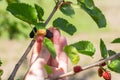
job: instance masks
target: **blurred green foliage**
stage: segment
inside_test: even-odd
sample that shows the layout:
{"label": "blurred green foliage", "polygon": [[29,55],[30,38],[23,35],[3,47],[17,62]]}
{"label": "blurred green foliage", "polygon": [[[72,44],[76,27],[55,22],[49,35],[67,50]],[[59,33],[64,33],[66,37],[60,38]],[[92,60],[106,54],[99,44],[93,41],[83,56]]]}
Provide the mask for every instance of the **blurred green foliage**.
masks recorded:
{"label": "blurred green foliage", "polygon": [[21,39],[28,38],[28,36],[29,32],[30,32],[28,28],[30,28],[27,24],[15,18],[13,18],[13,16],[9,14],[6,10],[7,5],[14,2],[20,2],[17,0],[3,0],[5,1],[2,0],[0,3],[0,4],[4,4],[5,5],[1,7],[0,10],[0,36],[1,38],[14,39]]}
{"label": "blurred green foliage", "polygon": [[[3,38],[16,39],[20,39],[29,38],[29,33],[30,33],[32,29],[31,29],[30,25],[29,25],[26,23],[16,18],[7,11],[6,12],[6,8],[9,3],[20,2],[26,3],[32,5],[33,7],[35,3],[39,5],[43,8],[45,13],[44,12],[43,20],[46,20],[51,12],[55,4],[54,0],[0,0],[0,5],[3,7],[0,7],[0,37]],[[96,24],[89,15],[82,10],[83,9],[78,8],[79,6],[74,5],[70,5],[74,8],[75,12],[75,15],[71,17],[65,15],[59,10],[57,11],[47,26],[48,26],[52,25],[53,21],[58,17],[64,18],[65,19],[71,23],[76,27],[77,31],[75,34],[80,34],[82,32],[87,33],[94,32],[92,33],[99,31],[99,30]],[[63,34],[69,36],[66,33]],[[73,1],[77,1],[75,0],[70,0]]]}

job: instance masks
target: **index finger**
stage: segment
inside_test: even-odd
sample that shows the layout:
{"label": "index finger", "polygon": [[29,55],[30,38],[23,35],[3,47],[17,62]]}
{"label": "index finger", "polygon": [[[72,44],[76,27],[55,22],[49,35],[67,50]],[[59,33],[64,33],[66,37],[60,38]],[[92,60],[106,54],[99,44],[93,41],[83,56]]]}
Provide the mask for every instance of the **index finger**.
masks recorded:
{"label": "index finger", "polygon": [[30,64],[32,64],[36,59],[40,53],[41,47],[42,49],[42,45],[43,37],[41,36],[37,36],[36,41],[34,45],[33,52],[32,50],[32,55],[30,59]]}

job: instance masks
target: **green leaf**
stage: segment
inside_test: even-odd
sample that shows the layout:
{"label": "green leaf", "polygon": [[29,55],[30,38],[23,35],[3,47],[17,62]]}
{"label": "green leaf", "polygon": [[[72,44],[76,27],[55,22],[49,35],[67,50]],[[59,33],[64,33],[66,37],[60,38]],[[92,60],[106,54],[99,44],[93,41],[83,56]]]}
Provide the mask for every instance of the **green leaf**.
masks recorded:
{"label": "green leaf", "polygon": [[97,8],[94,4],[93,0],[77,0],[78,4],[82,9],[88,13],[97,24],[99,28],[107,27],[106,26],[106,20],[104,15],[99,8]]}
{"label": "green leaf", "polygon": [[101,56],[104,58],[106,58],[108,54],[106,46],[104,43],[104,42],[101,38],[100,40],[100,46]]}
{"label": "green leaf", "polygon": [[112,50],[108,50],[109,57],[110,56],[117,54],[116,53],[116,52]]}
{"label": "green leaf", "polygon": [[49,74],[53,73],[52,68],[46,64],[45,63],[44,67],[47,73],[48,74]]}
{"label": "green leaf", "polygon": [[120,43],[120,38],[115,38],[117,39],[115,39],[110,43]]}
{"label": "green leaf", "polygon": [[43,23],[37,23],[35,26],[37,30],[41,29],[45,29],[45,24]]}
{"label": "green leaf", "polygon": [[79,53],[76,49],[75,47],[71,46],[66,46],[65,45],[64,50],[69,58],[73,64],[77,64],[79,62],[80,58],[78,54]]}
{"label": "green leaf", "polygon": [[[119,56],[113,60],[110,60],[112,61],[108,64],[108,68],[113,71],[119,73],[120,73],[120,57]],[[109,57],[110,56],[112,56],[116,54],[116,52],[111,50],[108,50]]]}
{"label": "green leaf", "polygon": [[11,5],[10,3],[7,7],[7,9],[10,13],[11,11],[11,14],[20,19],[30,24],[36,24],[37,22],[37,13],[35,8],[25,3],[12,3]]}
{"label": "green leaf", "polygon": [[3,70],[1,68],[0,70],[0,76],[4,75],[3,74]]}
{"label": "green leaf", "polygon": [[42,16],[43,18],[44,12],[44,11],[39,5],[35,4],[35,9],[36,7],[37,14],[39,21],[43,21]]}
{"label": "green leaf", "polygon": [[73,46],[79,51],[77,52],[84,54],[84,55],[93,56],[95,52],[95,49],[93,45],[90,41],[81,41],[77,42],[71,45]]}
{"label": "green leaf", "polygon": [[64,14],[71,17],[74,15],[75,15],[75,14],[74,10],[70,4],[64,4],[60,7],[60,11]]}
{"label": "green leaf", "polygon": [[70,23],[66,20],[62,18],[58,18],[53,21],[53,26],[62,30],[71,35],[73,35],[76,31],[77,30],[75,26],[74,25]]}
{"label": "green leaf", "polygon": [[[117,54],[116,53],[116,52],[112,50],[108,50],[109,57],[110,56]],[[119,59],[120,61],[120,57],[119,57],[117,58],[115,59]]]}
{"label": "green leaf", "polygon": [[45,37],[43,43],[45,46],[49,51],[53,58],[56,58],[56,53],[54,45],[50,39],[46,38]]}
{"label": "green leaf", "polygon": [[120,73],[120,59],[116,59],[112,61],[111,61],[109,65],[108,64],[108,68],[112,71],[119,73]]}
{"label": "green leaf", "polygon": [[77,2],[84,3],[86,7],[87,6],[89,8],[95,6],[93,0],[77,0]]}

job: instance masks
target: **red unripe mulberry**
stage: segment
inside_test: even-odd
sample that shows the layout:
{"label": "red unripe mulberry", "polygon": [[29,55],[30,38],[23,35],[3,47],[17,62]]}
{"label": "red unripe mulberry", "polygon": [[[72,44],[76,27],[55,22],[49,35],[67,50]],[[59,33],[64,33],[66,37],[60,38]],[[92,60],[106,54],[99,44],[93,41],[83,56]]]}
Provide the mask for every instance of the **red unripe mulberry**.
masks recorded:
{"label": "red unripe mulberry", "polygon": [[103,71],[101,68],[98,68],[98,76],[102,77]]}
{"label": "red unripe mulberry", "polygon": [[106,66],[106,63],[104,61],[101,65],[100,63],[100,66]]}
{"label": "red unripe mulberry", "polygon": [[111,80],[111,74],[107,71],[105,71],[105,73],[104,71],[102,75],[105,80]]}
{"label": "red unripe mulberry", "polygon": [[82,70],[81,66],[74,66],[74,67],[73,69],[75,73],[77,73],[81,71],[82,71]]}

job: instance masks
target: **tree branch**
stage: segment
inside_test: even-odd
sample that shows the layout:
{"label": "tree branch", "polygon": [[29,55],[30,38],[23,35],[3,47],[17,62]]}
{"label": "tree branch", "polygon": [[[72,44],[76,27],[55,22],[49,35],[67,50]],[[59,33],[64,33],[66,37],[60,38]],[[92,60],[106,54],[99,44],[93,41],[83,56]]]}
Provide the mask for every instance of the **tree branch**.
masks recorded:
{"label": "tree branch", "polygon": [[[113,60],[120,56],[120,53],[118,53],[105,59],[103,59],[94,63],[87,65],[89,66],[82,67],[82,71],[81,72],[83,71],[91,68],[101,66],[99,65],[110,60]],[[77,74],[73,71],[66,73],[58,76],[56,77],[51,78],[50,80],[57,80],[62,78],[71,76]]]}
{"label": "tree branch", "polygon": [[[9,77],[8,80],[14,80],[14,78],[19,68],[28,54],[30,51],[35,42],[35,39],[33,39],[26,50],[23,55],[15,66],[15,69],[14,67],[13,71]],[[59,1],[54,8],[48,18],[45,22],[44,25],[45,23],[45,27],[46,26],[53,16],[59,7],[60,7],[64,0],[59,0]]]}

